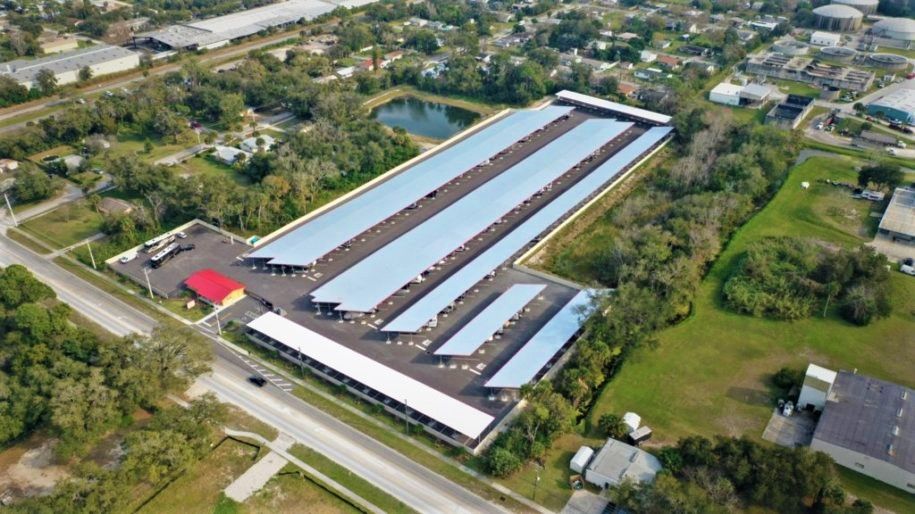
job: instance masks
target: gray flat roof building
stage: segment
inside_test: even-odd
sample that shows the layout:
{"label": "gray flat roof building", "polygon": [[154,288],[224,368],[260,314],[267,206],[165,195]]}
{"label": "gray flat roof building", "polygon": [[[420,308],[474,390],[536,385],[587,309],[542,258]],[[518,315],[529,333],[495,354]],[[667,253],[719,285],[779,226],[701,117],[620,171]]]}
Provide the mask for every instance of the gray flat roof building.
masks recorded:
{"label": "gray flat roof building", "polygon": [[915,390],[899,385],[874,378],[841,370],[829,390],[824,409],[813,436],[811,448],[828,453],[839,464],[915,494]]}
{"label": "gray flat roof building", "polygon": [[901,187],[896,189],[892,198],[881,220],[879,227],[880,232],[891,236],[895,238],[899,238],[911,241],[915,241],[915,190]]}
{"label": "gray flat roof building", "polygon": [[76,81],[75,77],[79,70],[85,67],[92,69],[94,75],[127,70],[139,65],[139,54],[121,47],[102,44],[74,50],[37,59],[9,61],[0,65],[0,74],[9,76],[18,82],[29,87],[35,80],[40,70],[47,69],[54,73],[58,79],[58,83],[62,84]]}

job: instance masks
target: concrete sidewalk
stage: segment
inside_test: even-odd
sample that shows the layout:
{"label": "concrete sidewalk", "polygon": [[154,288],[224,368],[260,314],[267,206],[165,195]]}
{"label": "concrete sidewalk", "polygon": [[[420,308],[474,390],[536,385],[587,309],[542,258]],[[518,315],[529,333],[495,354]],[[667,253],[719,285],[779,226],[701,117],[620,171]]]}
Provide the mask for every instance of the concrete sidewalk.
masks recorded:
{"label": "concrete sidewalk", "polygon": [[[225,489],[226,496],[240,503],[245,501],[264,486],[267,482],[287,464],[287,460],[275,452],[271,451],[247,470]],[[294,442],[291,438],[281,435],[272,443],[286,451]]]}

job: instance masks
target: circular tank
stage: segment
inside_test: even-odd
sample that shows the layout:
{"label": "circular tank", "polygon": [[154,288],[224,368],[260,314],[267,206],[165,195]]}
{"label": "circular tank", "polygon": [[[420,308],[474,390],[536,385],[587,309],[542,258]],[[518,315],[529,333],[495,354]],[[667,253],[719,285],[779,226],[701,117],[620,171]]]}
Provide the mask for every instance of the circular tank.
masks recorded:
{"label": "circular tank", "polygon": [[845,5],[856,9],[865,15],[875,14],[878,8],[879,0],[832,0],[831,4]]}
{"label": "circular tank", "polygon": [[820,55],[825,58],[845,62],[849,62],[855,57],[857,53],[854,49],[846,47],[825,47],[820,49]]}
{"label": "circular tank", "polygon": [[869,65],[891,70],[899,70],[904,69],[908,66],[908,61],[905,57],[893,54],[881,53],[867,55],[867,61]]}
{"label": "circular tank", "polygon": [[806,55],[810,48],[804,43],[791,39],[786,39],[784,40],[780,40],[773,44],[772,49],[774,51],[789,56],[797,56]]}
{"label": "circular tank", "polygon": [[915,41],[915,20],[906,18],[885,18],[875,23],[871,30],[873,34],[884,38],[910,42]]}
{"label": "circular tank", "polygon": [[815,21],[817,28],[831,31],[855,31],[860,29],[863,18],[863,14],[855,8],[846,5],[836,4],[831,4],[819,7],[813,10],[815,17]]}

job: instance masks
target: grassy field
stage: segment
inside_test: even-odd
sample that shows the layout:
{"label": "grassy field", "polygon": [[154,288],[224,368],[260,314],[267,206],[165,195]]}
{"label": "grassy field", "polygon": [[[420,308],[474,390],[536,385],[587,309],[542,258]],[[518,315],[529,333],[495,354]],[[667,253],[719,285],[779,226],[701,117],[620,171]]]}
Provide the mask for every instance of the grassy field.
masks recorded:
{"label": "grassy field", "polygon": [[233,505],[234,510],[228,510],[224,506],[232,501],[227,499],[220,502],[222,509],[218,508],[214,512],[226,514],[233,513],[257,514],[292,513],[307,512],[317,514],[354,514],[361,511],[327,491],[323,487],[307,478],[296,466],[289,465],[276,475],[259,491],[242,504]]}
{"label": "grassy field", "polygon": [[402,513],[406,514],[415,512],[410,508],[364,479],[355,475],[351,472],[325,456],[306,447],[296,444],[288,452],[359,496],[390,514]]}
{"label": "grassy field", "polygon": [[[659,334],[657,348],[641,348],[633,353],[616,377],[605,388],[589,418],[593,424],[603,413],[637,411],[654,430],[656,442],[670,443],[685,435],[747,435],[758,440],[769,417],[773,400],[768,383],[770,376],[782,366],[804,367],[810,361],[835,369],[851,369],[915,388],[911,365],[915,358],[915,345],[911,345],[911,334],[915,326],[915,280],[899,273],[892,274],[894,314],[867,327],[855,327],[835,316],[788,322],[759,319],[733,313],[720,305],[720,289],[740,254],[754,242],[764,237],[781,235],[811,237],[850,248],[869,240],[874,228],[868,204],[850,198],[848,191],[818,182],[827,178],[854,182],[854,161],[846,158],[813,158],[794,169],[776,197],[736,234],[702,283],[691,318]],[[893,506],[893,500],[907,498],[903,492],[887,490],[870,499],[880,505]],[[808,191],[799,186],[803,180],[812,184]],[[868,490],[859,484],[852,484],[865,494]]]}
{"label": "grassy field", "polygon": [[[142,134],[134,130],[124,129],[117,134],[117,140],[106,153],[111,157],[130,156],[138,156],[142,159],[151,163],[155,161],[195,145],[196,143],[196,135],[191,143],[191,139],[187,139],[188,142],[178,143],[166,142],[155,136]],[[149,153],[145,153],[144,146],[148,139],[152,144],[152,151]]]}
{"label": "grassy field", "polygon": [[20,226],[21,229],[33,235],[54,248],[65,248],[102,231],[103,217],[84,200],[80,200],[75,202],[63,205],[50,212],[29,220]]}
{"label": "grassy field", "polygon": [[163,514],[171,513],[180,514],[191,512],[212,512],[219,501],[222,490],[238,477],[262,455],[259,449],[231,439],[225,439],[218,447],[160,492],[137,512]]}
{"label": "grassy field", "polygon": [[175,166],[174,169],[179,173],[186,176],[197,175],[206,175],[215,177],[228,178],[240,184],[245,185],[250,184],[250,180],[245,176],[235,171],[232,167],[216,162],[210,158],[198,155],[187,160]]}

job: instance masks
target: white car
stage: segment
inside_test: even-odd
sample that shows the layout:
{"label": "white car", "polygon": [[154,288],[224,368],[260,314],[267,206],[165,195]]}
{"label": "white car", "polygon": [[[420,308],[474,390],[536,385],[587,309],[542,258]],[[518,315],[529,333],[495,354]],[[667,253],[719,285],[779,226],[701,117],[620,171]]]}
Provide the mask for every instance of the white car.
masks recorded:
{"label": "white car", "polygon": [[122,256],[119,260],[120,264],[125,264],[135,259],[136,258],[136,254],[129,254]]}
{"label": "white car", "polygon": [[915,267],[904,264],[900,266],[900,271],[903,273],[913,276],[915,276]]}
{"label": "white car", "polygon": [[886,150],[889,155],[895,156],[897,155],[897,151],[895,148],[891,147],[886,147]]}

